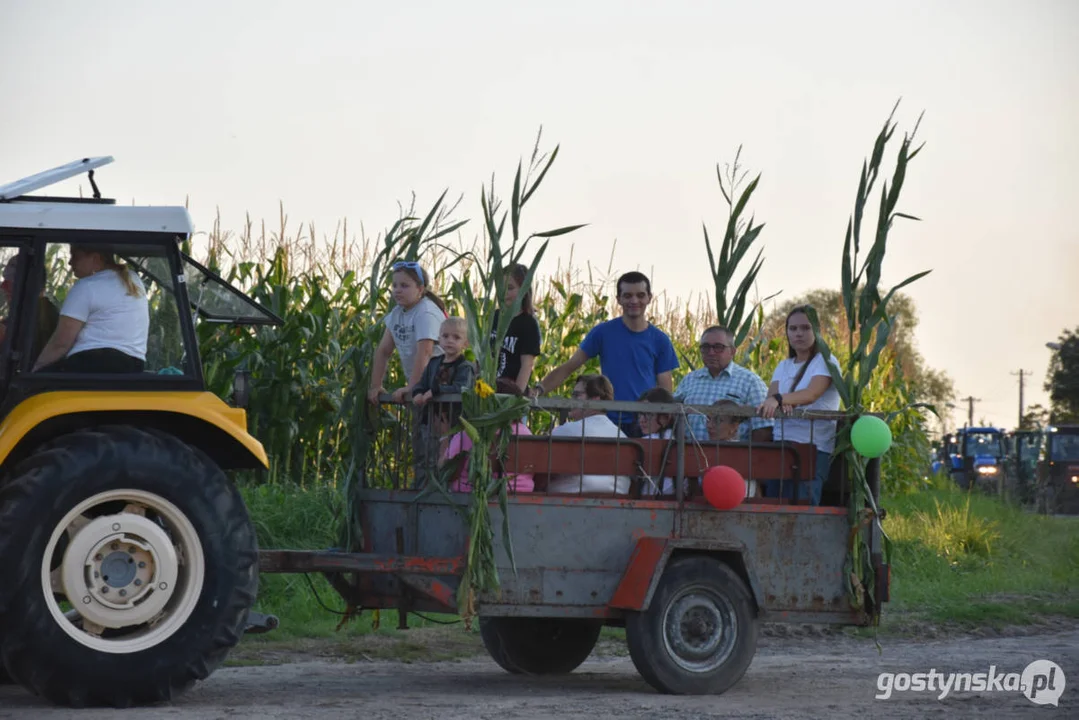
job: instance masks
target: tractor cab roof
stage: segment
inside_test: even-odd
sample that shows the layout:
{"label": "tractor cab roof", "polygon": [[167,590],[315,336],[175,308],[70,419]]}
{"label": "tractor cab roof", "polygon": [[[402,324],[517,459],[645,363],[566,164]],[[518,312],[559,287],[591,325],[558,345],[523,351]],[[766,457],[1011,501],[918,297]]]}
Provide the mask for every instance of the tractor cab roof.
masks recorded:
{"label": "tractor cab roof", "polygon": [[[160,252],[161,242],[146,239],[145,235],[123,237],[120,233],[156,233],[174,236],[177,241],[189,238],[195,230],[186,208],[165,206],[116,206],[114,199],[102,198],[94,177],[95,170],[114,161],[110,155],[82,159],[0,186],[0,232],[53,230],[68,231],[91,231],[94,235],[81,238],[76,234],[64,237],[63,243],[91,243],[108,248],[166,290],[172,292],[173,282],[169,271],[144,260]],[[281,325],[281,318],[184,253],[179,252],[182,275],[190,304],[208,322],[250,325]],[[93,198],[45,196],[28,194],[78,176],[87,173],[93,193]],[[100,232],[114,233],[103,244]]]}
{"label": "tractor cab roof", "polygon": [[[157,232],[173,234],[185,238],[193,233],[193,224],[186,208],[163,206],[116,206],[114,200],[102,197],[94,178],[94,170],[114,161],[110,155],[79,160],[0,186],[0,230],[50,230],[130,232]],[[47,196],[29,194],[84,173],[87,175],[94,194],[92,198]]]}

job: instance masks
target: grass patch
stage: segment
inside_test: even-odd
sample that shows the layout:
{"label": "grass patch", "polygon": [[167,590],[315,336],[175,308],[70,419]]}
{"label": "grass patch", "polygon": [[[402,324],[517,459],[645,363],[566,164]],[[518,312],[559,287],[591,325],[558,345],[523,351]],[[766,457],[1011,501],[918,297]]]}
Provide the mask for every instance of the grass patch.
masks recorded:
{"label": "grass patch", "polygon": [[1079,617],[1079,602],[1075,598],[1079,585],[1079,518],[1058,518],[1035,515],[991,497],[963,491],[944,479],[938,479],[927,489],[886,500],[888,514],[883,526],[894,543],[891,601],[887,611],[918,620],[969,625],[1005,626],[1030,623],[1046,616]]}
{"label": "grass patch", "polygon": [[[398,611],[365,612],[337,630],[345,604],[320,573],[306,575],[297,574],[262,574],[255,609],[261,612],[276,615],[280,621],[279,627],[266,635],[245,635],[244,645],[261,646],[272,655],[277,645],[307,638],[334,638],[346,643],[354,642],[357,638],[374,633],[396,641],[390,643],[400,659],[407,659],[413,651],[408,644],[409,632],[398,630]],[[342,504],[340,493],[332,487],[313,485],[305,488],[279,483],[242,487],[241,490],[255,526],[260,548],[268,549],[327,549],[337,545],[338,539],[336,535]],[[412,614],[408,619],[409,627],[430,633],[439,628],[456,628],[460,625],[445,626]],[[424,614],[436,621],[456,622],[456,615]],[[382,657],[385,647],[371,651],[375,656]],[[469,635],[461,629],[461,636]]]}

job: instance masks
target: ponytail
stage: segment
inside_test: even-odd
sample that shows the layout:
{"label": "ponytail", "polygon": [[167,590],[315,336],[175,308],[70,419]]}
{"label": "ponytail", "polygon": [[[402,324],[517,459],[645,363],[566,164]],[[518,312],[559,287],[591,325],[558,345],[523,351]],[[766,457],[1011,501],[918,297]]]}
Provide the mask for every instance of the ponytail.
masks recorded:
{"label": "ponytail", "polygon": [[428,299],[438,306],[443,313],[448,316],[447,310],[445,305],[443,301],[433,292],[429,290],[425,290],[424,297]]}
{"label": "ponytail", "polygon": [[132,276],[132,268],[124,264],[114,263],[109,266],[110,270],[115,270],[120,277],[120,282],[124,284],[124,288],[127,292],[126,295],[136,298],[142,297],[142,291],[136,283]]}

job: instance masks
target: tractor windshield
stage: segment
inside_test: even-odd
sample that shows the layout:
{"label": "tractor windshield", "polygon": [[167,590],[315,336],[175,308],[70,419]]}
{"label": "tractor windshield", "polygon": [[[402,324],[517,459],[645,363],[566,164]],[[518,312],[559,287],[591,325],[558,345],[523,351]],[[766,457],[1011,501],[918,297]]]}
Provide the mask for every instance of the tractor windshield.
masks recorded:
{"label": "tractor windshield", "polygon": [[1055,433],[1051,436],[1050,445],[1050,459],[1053,461],[1079,461],[1079,434],[1067,434]]}
{"label": "tractor windshield", "polygon": [[1002,455],[1001,449],[1000,436],[995,433],[982,432],[984,433],[973,433],[967,434],[965,441],[965,455],[969,457],[988,455],[998,457]]}
{"label": "tractor windshield", "polygon": [[[184,273],[183,281],[186,285],[189,303],[205,322],[239,325],[280,325],[283,321],[276,315],[185,254],[181,253]],[[139,270],[146,273],[159,283],[171,290],[172,282],[166,268],[153,268],[140,263]]]}

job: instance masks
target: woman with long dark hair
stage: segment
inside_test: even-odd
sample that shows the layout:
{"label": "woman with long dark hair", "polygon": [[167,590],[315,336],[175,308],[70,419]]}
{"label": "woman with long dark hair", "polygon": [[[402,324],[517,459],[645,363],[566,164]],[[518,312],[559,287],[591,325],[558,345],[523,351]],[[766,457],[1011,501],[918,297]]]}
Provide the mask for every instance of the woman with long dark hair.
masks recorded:
{"label": "woman with long dark hair", "polygon": [[[527,388],[534,366],[541,349],[541,334],[539,325],[534,315],[533,294],[531,288],[520,298],[520,310],[511,320],[499,352],[498,378],[506,378],[516,383],[523,393]],[[504,308],[510,311],[516,301],[526,278],[528,270],[527,266],[518,263],[506,268],[506,291],[504,301]]]}
{"label": "woman with long dark hair", "polygon": [[[788,358],[780,362],[775,371],[768,391],[769,396],[758,408],[760,416],[772,418],[790,408],[799,407],[805,410],[838,410],[840,403],[839,393],[834,384],[828,364],[839,366],[834,356],[826,358],[818,351],[817,337],[809,317],[809,305],[792,308],[787,316],[785,324],[788,343]],[[819,505],[823,483],[827,479],[835,444],[836,422],[832,420],[779,419],[774,426],[774,440],[813,444],[817,448],[816,471],[814,479],[810,484],[809,498],[813,505]],[[768,480],[765,487],[765,496],[777,496],[780,481]],[[784,497],[794,483],[787,482],[784,491]]]}

